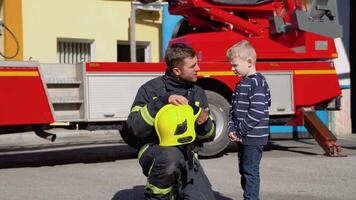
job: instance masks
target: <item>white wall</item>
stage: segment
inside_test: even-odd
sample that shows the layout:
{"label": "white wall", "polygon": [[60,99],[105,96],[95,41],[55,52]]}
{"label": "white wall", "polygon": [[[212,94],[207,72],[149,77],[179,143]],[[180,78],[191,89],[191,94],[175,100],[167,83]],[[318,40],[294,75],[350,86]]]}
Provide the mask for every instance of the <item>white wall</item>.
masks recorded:
{"label": "white wall", "polygon": [[[23,0],[24,48],[24,59],[32,58],[43,63],[50,63],[57,62],[57,38],[73,38],[95,40],[95,61],[116,61],[116,57],[117,49],[116,45],[118,40],[129,40],[129,20],[131,7],[129,1],[109,1],[87,0]],[[147,41],[151,42],[152,55],[152,61],[159,61],[160,30],[161,18],[152,24],[140,25],[136,24],[136,41]]]}

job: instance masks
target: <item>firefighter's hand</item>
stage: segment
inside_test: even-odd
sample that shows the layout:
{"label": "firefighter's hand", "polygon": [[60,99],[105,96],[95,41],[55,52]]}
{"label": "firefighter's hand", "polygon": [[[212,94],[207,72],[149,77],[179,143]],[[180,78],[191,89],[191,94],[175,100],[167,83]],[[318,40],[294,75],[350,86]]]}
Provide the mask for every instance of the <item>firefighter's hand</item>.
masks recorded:
{"label": "firefighter's hand", "polygon": [[229,135],[228,135],[231,141],[234,142],[242,142],[242,139],[239,137],[238,136],[236,132],[229,132]]}
{"label": "firefighter's hand", "polygon": [[188,99],[181,95],[180,95],[172,94],[174,95],[170,95],[168,98],[168,103],[175,105],[184,105],[188,103]]}
{"label": "firefighter's hand", "polygon": [[204,123],[208,120],[209,114],[209,108],[206,108],[202,110],[196,121],[197,124],[200,125]]}

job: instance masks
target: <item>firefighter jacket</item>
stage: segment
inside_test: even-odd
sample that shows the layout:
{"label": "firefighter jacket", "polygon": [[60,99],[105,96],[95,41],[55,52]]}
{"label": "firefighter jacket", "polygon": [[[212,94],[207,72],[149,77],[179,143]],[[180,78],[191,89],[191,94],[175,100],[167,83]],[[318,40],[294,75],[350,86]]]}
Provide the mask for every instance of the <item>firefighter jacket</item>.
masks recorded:
{"label": "firefighter jacket", "polygon": [[[158,137],[154,127],[154,121],[157,113],[164,105],[168,104],[168,99],[170,95],[175,94],[185,96],[189,101],[189,105],[198,106],[203,109],[208,108],[208,104],[206,95],[203,89],[194,84],[181,81],[166,73],[165,75],[153,79],[147,82],[139,88],[127,120],[127,130],[138,139],[138,148],[141,148],[144,144],[151,143],[159,143]],[[210,115],[208,119],[203,125],[195,125],[196,137],[195,143],[201,143],[214,140],[215,134],[215,125]]]}

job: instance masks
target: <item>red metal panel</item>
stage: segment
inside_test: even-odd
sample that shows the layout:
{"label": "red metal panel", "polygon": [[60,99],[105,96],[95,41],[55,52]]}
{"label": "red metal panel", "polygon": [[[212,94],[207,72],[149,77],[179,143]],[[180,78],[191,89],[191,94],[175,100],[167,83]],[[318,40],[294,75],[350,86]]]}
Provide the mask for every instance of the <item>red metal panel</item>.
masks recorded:
{"label": "red metal panel", "polygon": [[49,104],[41,79],[38,69],[34,67],[29,68],[27,67],[22,68],[14,67],[0,67],[0,92],[1,96],[0,101],[0,125],[7,125],[42,124],[48,124],[54,122],[54,121]]}
{"label": "red metal panel", "polygon": [[296,106],[313,106],[324,101],[329,100],[341,95],[341,90],[338,83],[338,78],[336,74],[308,74],[304,75],[294,75],[293,79],[294,89],[294,100]]}
{"label": "red metal panel", "polygon": [[260,36],[262,34],[263,28],[264,27],[261,27],[257,24],[251,22],[240,17],[230,13],[221,9],[215,8],[211,8],[209,12],[215,19],[220,19],[218,20],[224,21],[230,24],[244,32],[252,34],[256,36]]}
{"label": "red metal panel", "polygon": [[130,73],[130,72],[134,73],[147,72],[165,72],[167,66],[163,63],[149,63],[135,62],[137,63],[123,62],[118,63],[114,62],[89,62],[91,63],[86,63],[86,71],[89,72],[125,72]]}
{"label": "red metal panel", "polygon": [[[224,62],[226,61],[226,50],[240,40],[247,39],[256,49],[258,59],[267,60],[302,60],[311,59],[315,60],[335,58],[337,56],[335,46],[332,40],[328,38],[309,33],[301,34],[296,38],[293,33],[287,34],[283,38],[277,37],[273,39],[260,38],[256,37],[252,38],[247,38],[240,34],[230,31],[225,32],[203,33],[191,34],[170,40],[170,44],[180,42],[189,44],[194,47],[200,57],[201,61]],[[328,48],[327,50],[315,50],[315,41],[326,41]],[[304,41],[308,39],[308,43]]]}

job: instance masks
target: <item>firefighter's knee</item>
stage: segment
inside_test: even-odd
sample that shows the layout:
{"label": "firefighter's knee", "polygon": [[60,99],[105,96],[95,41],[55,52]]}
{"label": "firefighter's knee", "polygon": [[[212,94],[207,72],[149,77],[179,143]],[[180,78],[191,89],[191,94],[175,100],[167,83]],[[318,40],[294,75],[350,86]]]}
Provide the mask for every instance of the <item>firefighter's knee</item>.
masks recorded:
{"label": "firefighter's knee", "polygon": [[174,147],[162,147],[160,152],[156,154],[152,167],[149,173],[149,182],[152,184],[156,185],[156,186],[165,188],[169,186],[171,186],[177,183],[177,179],[179,178],[180,174],[180,172],[184,166],[184,156],[183,154],[178,148]]}
{"label": "firefighter's knee", "polygon": [[183,154],[178,148],[174,147],[165,147],[163,151],[162,150],[162,154],[164,161],[165,165],[166,165],[165,169],[165,173],[168,175],[173,175],[184,166],[184,156]]}

